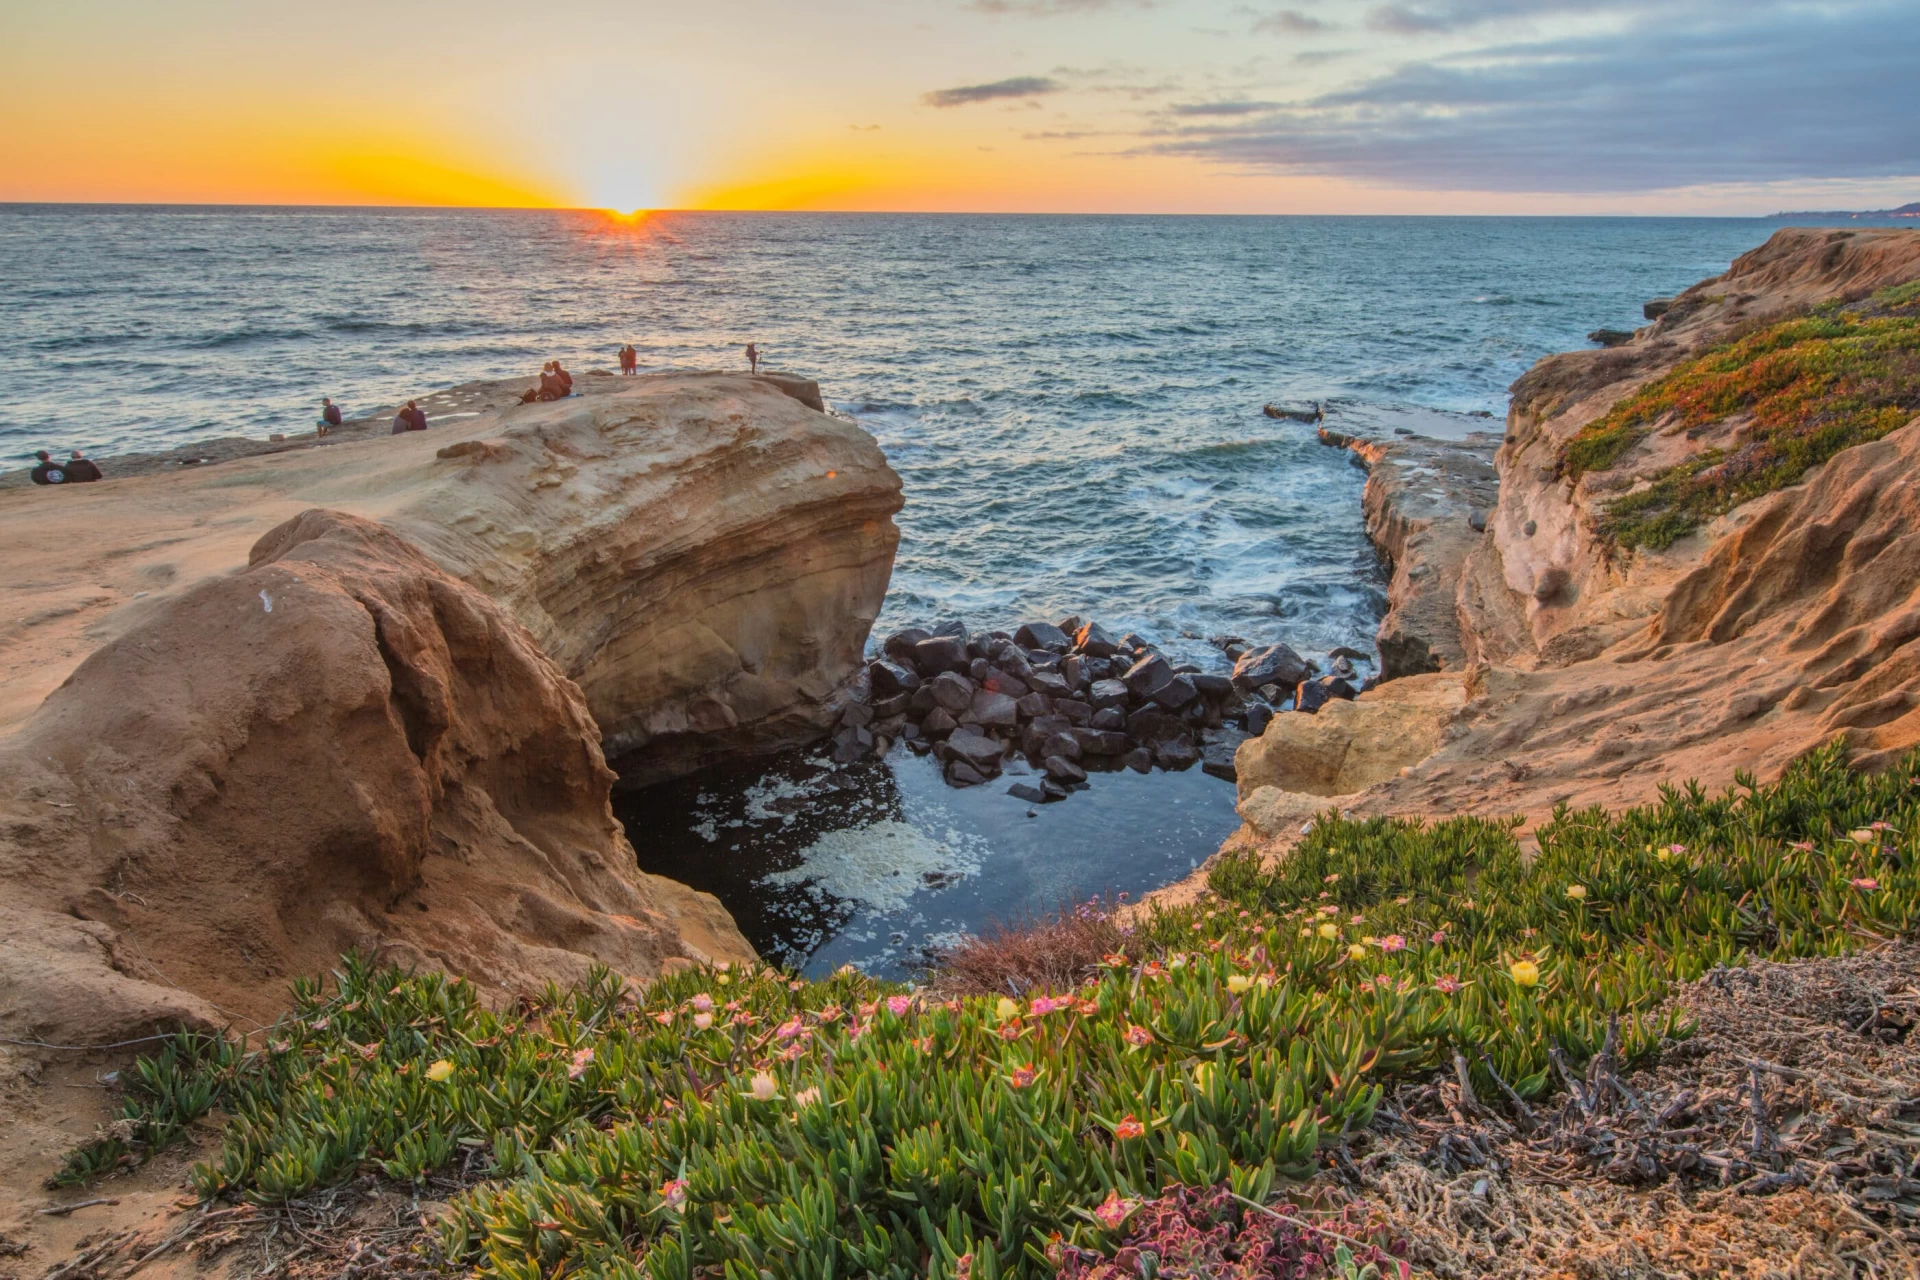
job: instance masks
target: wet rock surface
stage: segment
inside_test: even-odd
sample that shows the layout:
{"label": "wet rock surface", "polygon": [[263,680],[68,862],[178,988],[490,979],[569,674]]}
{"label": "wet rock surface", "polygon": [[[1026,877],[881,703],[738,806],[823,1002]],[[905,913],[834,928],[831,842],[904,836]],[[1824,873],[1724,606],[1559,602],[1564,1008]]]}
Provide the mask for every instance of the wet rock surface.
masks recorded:
{"label": "wet rock surface", "polygon": [[1284,713],[1316,711],[1330,701],[1354,699],[1378,664],[1367,654],[1343,648],[1316,662],[1281,642],[1256,643],[1228,635],[1211,640],[1232,670],[1207,671],[1188,661],[1176,665],[1153,643],[1133,632],[1116,639],[1096,621],[1072,617],[1055,622],[1027,620],[1011,630],[970,631],[959,619],[899,630],[881,639],[864,677],[851,686],[827,754],[840,766],[881,754],[896,741],[915,754],[931,756],[949,786],[970,789],[1011,774],[1005,793],[1026,804],[1051,803],[1085,787],[1089,773],[1203,770],[1205,774],[1233,782],[1236,749]]}

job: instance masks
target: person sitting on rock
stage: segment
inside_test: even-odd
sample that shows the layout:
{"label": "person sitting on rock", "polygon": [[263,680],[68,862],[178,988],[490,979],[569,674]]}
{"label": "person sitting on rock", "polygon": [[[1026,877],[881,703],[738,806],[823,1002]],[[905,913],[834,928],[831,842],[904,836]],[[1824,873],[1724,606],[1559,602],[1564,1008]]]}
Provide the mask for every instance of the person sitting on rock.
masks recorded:
{"label": "person sitting on rock", "polygon": [[68,483],[68,478],[65,466],[53,460],[49,452],[41,449],[34,454],[39,463],[30,471],[30,478],[35,485],[51,485]]}
{"label": "person sitting on rock", "polygon": [[571,395],[573,384],[573,379],[571,374],[565,370],[559,361],[555,359],[552,363],[552,368],[560,393],[556,398],[564,398]]}
{"label": "person sitting on rock", "polygon": [[341,410],[328,397],[323,397],[321,419],[317,425],[316,435],[323,437],[328,434],[332,428],[340,426],[343,420]]}
{"label": "person sitting on rock", "polygon": [[86,458],[80,450],[72,450],[69,463],[65,467],[68,483],[84,483],[98,481],[104,478],[99,466],[91,460]]}
{"label": "person sitting on rock", "polygon": [[425,431],[428,427],[427,419],[423,410],[419,409],[415,401],[411,400],[394,417],[391,435],[397,435],[410,431]]}

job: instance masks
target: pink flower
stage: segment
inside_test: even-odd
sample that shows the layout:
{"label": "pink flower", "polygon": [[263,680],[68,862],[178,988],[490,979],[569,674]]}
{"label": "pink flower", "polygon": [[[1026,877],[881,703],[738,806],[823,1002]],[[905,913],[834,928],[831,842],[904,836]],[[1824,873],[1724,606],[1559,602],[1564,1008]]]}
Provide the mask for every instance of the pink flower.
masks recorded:
{"label": "pink flower", "polygon": [[1045,1016],[1059,1009],[1067,1007],[1071,1002],[1064,998],[1058,1000],[1043,996],[1034,998],[1030,1005],[1030,1013],[1034,1016]]}
{"label": "pink flower", "polygon": [[1143,1136],[1145,1132],[1145,1127],[1133,1114],[1129,1113],[1115,1126],[1114,1135],[1118,1140],[1128,1140],[1137,1139]]}
{"label": "pink flower", "polygon": [[573,1054],[572,1061],[568,1074],[570,1079],[580,1079],[594,1059],[594,1050],[589,1046],[583,1046]]}
{"label": "pink flower", "polygon": [[[701,993],[694,996],[691,1001],[692,1007],[698,1012],[711,1012],[715,1006],[711,996],[706,993]],[[729,1008],[733,1007],[730,1003]]]}
{"label": "pink flower", "polygon": [[1030,1065],[1023,1064],[1012,1071],[1008,1077],[1009,1084],[1015,1089],[1023,1089],[1032,1085],[1037,1078],[1038,1070]]}
{"label": "pink flower", "polygon": [[1396,934],[1390,934],[1380,940],[1380,945],[1383,951],[1390,953],[1397,952],[1407,948],[1407,941],[1404,936]]}
{"label": "pink flower", "polygon": [[1023,1033],[1023,1029],[1017,1020],[1009,1020],[998,1027],[997,1034],[1005,1041],[1011,1041],[1017,1039]]}
{"label": "pink flower", "polygon": [[801,981],[797,980],[793,980],[788,983],[788,988],[790,992],[799,992],[803,985]]}
{"label": "pink flower", "polygon": [[655,1021],[661,1025],[671,1025],[674,1018],[674,1013],[670,1010],[655,1012],[652,1016]]}
{"label": "pink flower", "polygon": [[1096,1015],[1099,1011],[1099,1006],[1096,1001],[1089,999],[1080,999],[1073,1002],[1074,1012],[1084,1016]]}
{"label": "pink flower", "polygon": [[1811,842],[1789,842],[1788,847],[1803,852],[1813,852],[1816,846]]}
{"label": "pink flower", "polygon": [[1684,855],[1687,851],[1687,847],[1678,843],[1672,843],[1667,848],[1670,853],[1676,856]]}
{"label": "pink flower", "polygon": [[1147,1029],[1136,1024],[1129,1024],[1123,1036],[1126,1043],[1135,1048],[1145,1047],[1153,1042],[1152,1033]]}
{"label": "pink flower", "polygon": [[672,1212],[678,1213],[683,1211],[688,1199],[688,1184],[686,1180],[676,1178],[664,1183],[659,1189],[659,1194],[665,1208]]}
{"label": "pink flower", "polygon": [[1461,989],[1461,984],[1453,974],[1442,974],[1435,982],[1435,988],[1444,994],[1451,994]]}
{"label": "pink flower", "polygon": [[778,1039],[784,1041],[791,1040],[800,1034],[805,1027],[802,1018],[797,1015],[776,1028],[775,1034]]}
{"label": "pink flower", "polygon": [[1876,890],[1880,887],[1876,879],[1869,877],[1865,878],[1856,878],[1851,881],[1853,887],[1866,891]]}
{"label": "pink flower", "polygon": [[913,1006],[911,997],[903,995],[895,995],[887,998],[886,1003],[888,1009],[894,1016],[905,1016]]}
{"label": "pink flower", "polygon": [[844,1010],[836,1003],[824,1007],[819,1010],[817,1016],[819,1021],[823,1024],[830,1024],[836,1021],[844,1015]]}
{"label": "pink flower", "polygon": [[1110,1230],[1116,1230],[1122,1226],[1137,1206],[1138,1202],[1130,1199],[1122,1200],[1116,1192],[1110,1191],[1108,1197],[1093,1212],[1093,1216],[1105,1227]]}
{"label": "pink flower", "polygon": [[1126,967],[1129,962],[1124,953],[1113,953],[1103,956],[1102,964],[1108,967]]}
{"label": "pink flower", "polygon": [[364,1061],[371,1061],[375,1059],[380,1051],[378,1041],[359,1046],[359,1054]]}
{"label": "pink flower", "polygon": [[1446,938],[1445,932],[1441,930],[1435,930],[1430,937],[1430,943],[1436,946],[1443,945]]}
{"label": "pink flower", "polygon": [[1875,821],[1867,825],[1870,830],[1881,831],[1891,831],[1895,830],[1893,824],[1883,821]]}

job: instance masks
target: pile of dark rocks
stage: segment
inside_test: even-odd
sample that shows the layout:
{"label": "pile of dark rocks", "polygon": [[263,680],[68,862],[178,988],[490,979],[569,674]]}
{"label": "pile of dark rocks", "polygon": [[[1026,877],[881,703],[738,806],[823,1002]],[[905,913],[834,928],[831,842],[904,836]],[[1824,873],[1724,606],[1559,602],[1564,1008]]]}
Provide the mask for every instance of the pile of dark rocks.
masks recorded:
{"label": "pile of dark rocks", "polygon": [[1209,673],[1192,664],[1174,665],[1148,640],[1132,632],[1116,638],[1097,623],[1071,617],[1058,623],[1030,622],[1015,631],[968,632],[957,620],[893,633],[856,683],[832,741],[833,759],[842,765],[887,752],[896,741],[939,760],[951,786],[976,786],[1003,774],[1017,776],[1009,793],[1033,803],[1057,800],[1086,787],[1088,771],[1203,768],[1207,773],[1234,780],[1234,752],[1245,738],[1261,734],[1274,715],[1289,709],[1311,712],[1331,699],[1356,697],[1360,684],[1347,651],[1336,651],[1328,676],[1283,643],[1253,647],[1233,636],[1215,640],[1235,663],[1232,674]]}

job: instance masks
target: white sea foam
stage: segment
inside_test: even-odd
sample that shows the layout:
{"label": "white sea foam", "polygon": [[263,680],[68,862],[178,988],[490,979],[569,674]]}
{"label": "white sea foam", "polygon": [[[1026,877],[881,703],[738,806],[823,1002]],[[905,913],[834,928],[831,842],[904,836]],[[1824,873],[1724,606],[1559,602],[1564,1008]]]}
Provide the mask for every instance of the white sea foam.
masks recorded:
{"label": "white sea foam", "polygon": [[889,913],[905,909],[913,894],[925,885],[929,877],[961,877],[979,871],[979,853],[959,841],[945,842],[907,823],[889,819],[866,826],[824,833],[803,852],[801,865],[768,875],[762,883],[772,886],[812,885],[816,891],[840,900],[857,902],[872,912]]}

